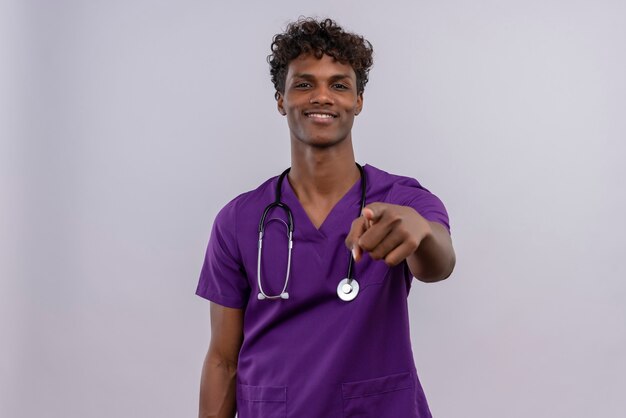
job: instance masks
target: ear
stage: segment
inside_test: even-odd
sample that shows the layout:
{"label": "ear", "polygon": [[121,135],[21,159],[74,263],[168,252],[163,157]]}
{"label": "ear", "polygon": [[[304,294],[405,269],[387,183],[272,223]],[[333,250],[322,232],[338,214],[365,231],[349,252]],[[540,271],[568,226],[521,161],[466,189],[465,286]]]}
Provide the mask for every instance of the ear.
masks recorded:
{"label": "ear", "polygon": [[357,105],[355,111],[355,116],[360,114],[361,113],[363,106],[363,93],[360,93],[357,97]]}
{"label": "ear", "polygon": [[283,107],[283,95],[279,92],[278,91],[275,93],[275,97],[277,101],[277,108],[280,114],[284,116],[286,115],[286,112]]}

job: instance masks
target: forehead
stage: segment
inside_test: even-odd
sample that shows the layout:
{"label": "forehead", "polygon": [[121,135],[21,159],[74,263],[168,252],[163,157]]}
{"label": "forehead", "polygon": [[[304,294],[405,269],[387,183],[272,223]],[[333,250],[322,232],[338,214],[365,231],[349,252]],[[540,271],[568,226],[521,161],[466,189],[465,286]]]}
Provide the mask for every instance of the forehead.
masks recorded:
{"label": "forehead", "polygon": [[289,63],[287,75],[287,79],[300,75],[305,74],[319,78],[328,78],[342,74],[348,75],[351,79],[356,79],[356,75],[351,65],[342,63],[330,56],[325,54],[319,59],[311,54],[302,54]]}

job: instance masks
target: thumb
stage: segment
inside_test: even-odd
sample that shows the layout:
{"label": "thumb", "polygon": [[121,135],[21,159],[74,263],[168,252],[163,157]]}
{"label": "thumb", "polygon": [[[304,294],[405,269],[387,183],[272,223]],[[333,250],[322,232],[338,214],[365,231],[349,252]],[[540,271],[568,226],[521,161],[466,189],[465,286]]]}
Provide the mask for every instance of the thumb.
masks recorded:
{"label": "thumb", "polygon": [[368,222],[368,226],[370,226],[374,223],[378,221],[382,216],[384,211],[384,204],[378,202],[372,203],[363,208],[362,214]]}
{"label": "thumb", "polygon": [[348,249],[352,251],[352,255],[355,261],[359,261],[361,257],[362,250],[357,244],[360,237],[368,228],[367,223],[368,221],[363,217],[359,217],[352,222],[351,229],[346,237],[345,244]]}
{"label": "thumb", "polygon": [[374,219],[374,212],[371,208],[367,207],[365,207],[362,212],[362,216],[367,220],[369,221],[373,221]]}

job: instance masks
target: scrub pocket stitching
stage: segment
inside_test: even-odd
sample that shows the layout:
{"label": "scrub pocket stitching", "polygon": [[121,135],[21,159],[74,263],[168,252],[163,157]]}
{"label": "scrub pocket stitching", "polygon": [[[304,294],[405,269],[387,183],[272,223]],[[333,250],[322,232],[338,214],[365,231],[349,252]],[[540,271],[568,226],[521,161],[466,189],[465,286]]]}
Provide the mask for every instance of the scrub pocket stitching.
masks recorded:
{"label": "scrub pocket stitching", "polygon": [[[345,399],[351,399],[378,395],[406,389],[414,387],[410,372],[405,372],[366,380],[342,383],[342,394]],[[378,386],[378,388],[372,388],[372,386]]]}
{"label": "scrub pocket stitching", "polygon": [[238,384],[237,395],[237,413],[239,417],[254,418],[287,418],[287,386],[276,387],[264,386],[255,386]]}
{"label": "scrub pocket stitching", "polygon": [[419,414],[417,408],[414,379],[412,372],[405,372],[359,381],[342,383],[343,413],[343,418],[362,418],[366,417],[387,418],[396,418],[400,416],[407,418],[418,418]]}
{"label": "scrub pocket stitching", "polygon": [[[373,266],[376,268],[372,268],[372,266],[369,266],[369,273],[370,277],[367,278],[370,280],[365,280],[359,281],[359,285],[361,290],[371,286],[382,285],[389,277],[390,273],[392,269],[381,261],[370,260],[371,263],[375,263],[379,262],[383,264],[380,266]],[[371,276],[379,269],[385,269],[384,274],[379,274],[377,278]],[[357,280],[359,280],[359,274],[355,272]]]}

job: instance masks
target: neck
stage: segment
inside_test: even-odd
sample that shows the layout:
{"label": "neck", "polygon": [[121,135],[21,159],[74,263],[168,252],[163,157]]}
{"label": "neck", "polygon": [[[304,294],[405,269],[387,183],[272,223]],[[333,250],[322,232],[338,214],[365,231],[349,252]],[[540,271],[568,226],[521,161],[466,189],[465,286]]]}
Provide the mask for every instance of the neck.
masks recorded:
{"label": "neck", "polygon": [[291,156],[291,168],[288,178],[300,201],[333,200],[342,196],[361,177],[355,162],[351,141],[347,139],[345,146],[324,148],[302,147],[292,141]]}

